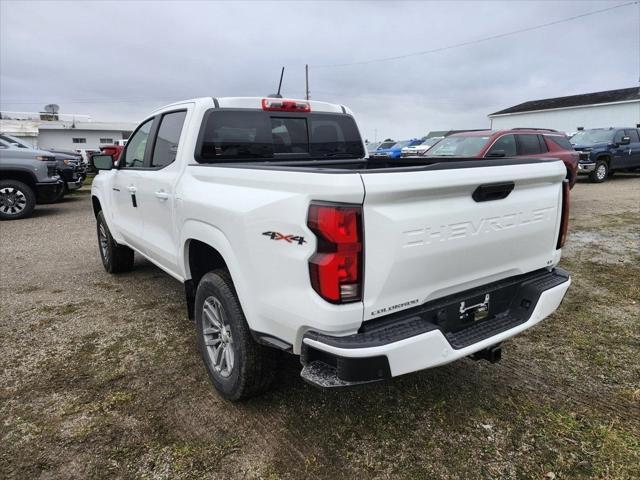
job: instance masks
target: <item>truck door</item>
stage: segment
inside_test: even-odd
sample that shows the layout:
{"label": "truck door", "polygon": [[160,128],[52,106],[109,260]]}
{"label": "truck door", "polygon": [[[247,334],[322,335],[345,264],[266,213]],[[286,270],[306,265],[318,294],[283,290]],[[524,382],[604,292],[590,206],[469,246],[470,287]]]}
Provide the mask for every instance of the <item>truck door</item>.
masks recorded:
{"label": "truck door", "polygon": [[625,135],[625,130],[617,130],[613,138],[613,147],[611,147],[611,162],[610,169],[619,169],[626,168],[629,162],[630,156],[630,150],[629,145],[621,145],[622,140]]}
{"label": "truck door", "polygon": [[640,167],[640,137],[637,129],[627,129],[624,134],[630,138],[630,142],[627,146],[629,150],[629,157],[627,167]]}
{"label": "truck door", "polygon": [[149,119],[138,127],[131,137],[126,148],[120,158],[118,170],[114,171],[111,196],[114,209],[113,221],[117,228],[128,244],[137,249],[141,249],[142,223],[142,216],[138,208],[137,192],[139,172],[142,170],[147,152],[148,139],[154,119]]}
{"label": "truck door", "polygon": [[158,124],[152,135],[148,167],[138,173],[137,193],[138,199],[138,207],[144,220],[143,229],[143,244],[144,252],[153,260],[171,272],[178,273],[178,236],[175,219],[175,187],[180,174],[182,165],[176,161],[181,145],[180,139],[188,110],[183,109],[164,113],[159,117]]}

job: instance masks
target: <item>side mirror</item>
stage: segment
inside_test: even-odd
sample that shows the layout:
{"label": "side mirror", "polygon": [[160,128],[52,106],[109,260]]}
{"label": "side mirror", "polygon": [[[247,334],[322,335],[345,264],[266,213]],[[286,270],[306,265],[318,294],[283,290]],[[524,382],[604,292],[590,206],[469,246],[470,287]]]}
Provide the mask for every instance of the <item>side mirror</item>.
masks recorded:
{"label": "side mirror", "polygon": [[630,143],[630,137],[628,136],[623,136],[620,142],[618,143],[621,145],[629,145]]}
{"label": "side mirror", "polygon": [[113,167],[113,157],[110,155],[93,155],[91,158],[93,162],[94,166],[97,170],[111,170]]}
{"label": "side mirror", "polygon": [[506,154],[505,150],[494,150],[492,151],[485,156],[489,157],[505,157],[506,155]]}

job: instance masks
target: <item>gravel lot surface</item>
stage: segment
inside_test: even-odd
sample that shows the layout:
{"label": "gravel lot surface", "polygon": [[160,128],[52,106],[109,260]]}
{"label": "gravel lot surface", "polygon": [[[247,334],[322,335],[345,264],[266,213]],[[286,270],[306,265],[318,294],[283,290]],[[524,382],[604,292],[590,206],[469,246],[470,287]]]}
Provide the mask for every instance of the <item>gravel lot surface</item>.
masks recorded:
{"label": "gravel lot surface", "polygon": [[502,362],[496,365],[468,360],[365,387],[325,392],[306,385],[300,378],[297,358],[285,356],[274,390],[263,397],[235,405],[222,400],[211,387],[196,350],[193,325],[187,320],[182,285],[140,257],[133,272],[115,277],[104,272],[99,258],[88,189],[56,205],[39,206],[31,219],[0,223],[0,478],[514,478],[640,478],[640,175],[617,175],[602,185],[580,180],[572,192],[571,232],[562,263],[573,275],[573,284],[558,312],[537,327],[507,343]]}

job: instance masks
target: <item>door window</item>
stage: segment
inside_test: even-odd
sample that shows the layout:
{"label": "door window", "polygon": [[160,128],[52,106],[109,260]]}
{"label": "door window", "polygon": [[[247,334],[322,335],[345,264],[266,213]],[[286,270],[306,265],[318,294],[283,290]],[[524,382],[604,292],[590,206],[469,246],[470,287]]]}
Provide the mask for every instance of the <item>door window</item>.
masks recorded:
{"label": "door window", "polygon": [[625,136],[625,132],[622,130],[620,130],[616,132],[616,133],[613,140],[613,143],[619,144],[622,140],[623,136]]}
{"label": "door window", "polygon": [[144,166],[144,158],[148,139],[152,124],[154,119],[150,119],[142,124],[129,140],[124,155],[123,163],[121,166],[125,168],[139,168]]}
{"label": "door window", "polygon": [[519,134],[521,135],[516,135],[518,143],[519,149],[519,155],[537,155],[547,150],[542,150],[540,140],[538,135],[530,134]]}
{"label": "door window", "polygon": [[637,129],[631,129],[625,131],[626,135],[630,138],[630,142],[632,143],[636,143],[640,142],[640,140]]}
{"label": "door window", "polygon": [[170,164],[175,161],[180,137],[186,115],[186,111],[181,111],[177,112],[173,112],[163,115],[156,139],[151,162],[151,167],[163,167]]}
{"label": "door window", "polygon": [[500,151],[504,151],[504,156],[510,157],[517,156],[516,143],[514,135],[504,135],[497,140],[490,149],[485,156],[491,157],[495,152]]}

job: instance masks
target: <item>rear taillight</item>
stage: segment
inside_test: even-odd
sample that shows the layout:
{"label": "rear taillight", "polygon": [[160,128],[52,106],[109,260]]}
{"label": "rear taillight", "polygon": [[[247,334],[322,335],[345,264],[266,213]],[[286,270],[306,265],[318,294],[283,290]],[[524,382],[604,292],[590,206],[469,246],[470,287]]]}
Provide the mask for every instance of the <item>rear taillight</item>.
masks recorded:
{"label": "rear taillight", "polygon": [[262,109],[268,111],[278,111],[301,112],[310,112],[311,108],[309,103],[301,101],[284,99],[272,98],[262,98]]}
{"label": "rear taillight", "polygon": [[558,249],[562,248],[566,240],[568,232],[569,217],[570,195],[570,189],[568,180],[564,180],[562,186],[562,208],[560,225],[557,246],[556,248]]}
{"label": "rear taillight", "polygon": [[363,272],[362,255],[363,247],[362,210],[361,206],[313,203],[309,207],[308,220],[307,224],[317,237],[317,251],[309,260],[309,268],[312,287],[322,298],[333,303],[342,303],[360,301],[362,297],[362,280]]}

